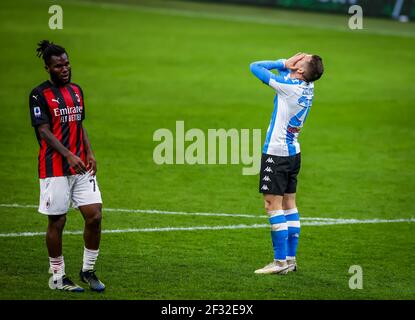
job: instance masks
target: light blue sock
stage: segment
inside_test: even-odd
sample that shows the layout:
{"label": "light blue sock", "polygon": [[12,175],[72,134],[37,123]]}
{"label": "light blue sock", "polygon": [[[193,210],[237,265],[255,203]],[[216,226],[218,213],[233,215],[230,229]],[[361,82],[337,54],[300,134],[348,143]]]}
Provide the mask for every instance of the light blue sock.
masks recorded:
{"label": "light blue sock", "polygon": [[284,214],[284,210],[275,210],[267,213],[270,215],[269,221],[271,225],[271,235],[274,252],[274,260],[285,260],[287,255],[287,236],[288,238],[287,223]]}
{"label": "light blue sock", "polygon": [[288,227],[288,232],[287,251],[287,255],[289,259],[293,259],[296,257],[299,239],[300,231],[300,219],[299,214],[297,208],[291,208],[293,209],[284,210],[284,212]]}

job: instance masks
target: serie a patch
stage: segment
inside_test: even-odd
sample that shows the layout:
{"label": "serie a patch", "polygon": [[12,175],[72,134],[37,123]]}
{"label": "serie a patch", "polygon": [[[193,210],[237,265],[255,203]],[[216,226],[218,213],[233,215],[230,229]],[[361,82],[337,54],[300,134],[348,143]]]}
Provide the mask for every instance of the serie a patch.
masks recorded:
{"label": "serie a patch", "polygon": [[36,117],[40,117],[41,115],[41,111],[40,107],[36,106],[35,108],[34,106],[34,116]]}

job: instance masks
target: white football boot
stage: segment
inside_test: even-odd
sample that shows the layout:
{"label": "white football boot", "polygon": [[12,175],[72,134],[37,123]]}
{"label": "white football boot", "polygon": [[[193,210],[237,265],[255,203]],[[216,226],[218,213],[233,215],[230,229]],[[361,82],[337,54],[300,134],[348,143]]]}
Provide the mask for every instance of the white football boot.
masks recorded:
{"label": "white football boot", "polygon": [[288,270],[289,272],[294,271],[294,272],[297,271],[297,265],[295,257],[294,259],[287,259],[287,263],[289,266]]}
{"label": "white football boot", "polygon": [[264,267],[260,269],[255,270],[255,274],[280,274],[282,275],[287,273],[289,268],[289,266],[286,260],[274,260],[274,261],[270,263]]}

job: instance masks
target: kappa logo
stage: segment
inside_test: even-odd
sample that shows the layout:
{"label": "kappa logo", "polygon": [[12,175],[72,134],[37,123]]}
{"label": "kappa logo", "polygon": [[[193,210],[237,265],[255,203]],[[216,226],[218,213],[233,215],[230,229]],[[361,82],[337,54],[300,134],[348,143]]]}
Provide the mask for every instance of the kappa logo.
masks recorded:
{"label": "kappa logo", "polygon": [[267,174],[265,177],[264,175],[264,178],[262,180],[267,182],[271,181],[271,180]]}
{"label": "kappa logo", "polygon": [[266,163],[273,163],[274,164],[275,163],[273,159],[270,157],[266,160]]}
{"label": "kappa logo", "polygon": [[271,167],[267,166],[264,170],[266,172],[273,173],[273,169],[272,171]]}
{"label": "kappa logo", "polygon": [[56,103],[60,104],[59,98],[55,99],[51,99],[52,102],[56,102]]}
{"label": "kappa logo", "polygon": [[268,191],[269,191],[269,190],[268,186],[264,184],[263,186],[262,184],[261,190]]}

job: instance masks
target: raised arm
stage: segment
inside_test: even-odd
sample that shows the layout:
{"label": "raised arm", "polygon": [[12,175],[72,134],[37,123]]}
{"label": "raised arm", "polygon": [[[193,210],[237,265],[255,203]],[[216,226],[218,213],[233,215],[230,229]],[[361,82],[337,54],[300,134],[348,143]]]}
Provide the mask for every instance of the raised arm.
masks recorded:
{"label": "raised arm", "polygon": [[[262,82],[276,90],[278,95],[284,95],[288,96],[292,94],[294,89],[296,88],[291,85],[295,84],[299,84],[301,80],[289,77],[290,72],[297,70],[297,63],[306,55],[300,52],[286,60],[285,59],[281,59],[274,61],[260,61],[251,63],[250,68],[253,74],[262,81]],[[271,72],[271,70],[275,69],[279,71],[279,74],[277,75]]]}
{"label": "raised arm", "polygon": [[280,60],[272,61],[259,61],[251,63],[250,68],[251,72],[264,83],[268,85],[269,85],[270,79],[276,75],[270,71],[275,69],[279,71],[280,73],[286,71],[284,72],[288,72],[288,71],[285,66],[285,59],[278,59]]}
{"label": "raised arm", "polygon": [[[298,83],[298,81],[289,77],[290,69],[287,68],[287,64],[286,60],[281,59],[276,61],[263,61],[255,62],[250,65],[250,68],[253,74],[258,78],[265,84],[276,90],[278,95],[291,95],[293,88],[292,84]],[[269,70],[277,69],[279,72],[278,76]]]}
{"label": "raised arm", "polygon": [[[300,52],[288,59],[281,59],[274,61],[260,61],[251,63],[250,68],[252,73],[264,83],[275,89],[279,93],[285,94],[289,93],[290,89],[289,85],[295,84],[299,83],[299,80],[291,78],[288,76],[290,72],[298,69],[297,64],[300,60],[304,58],[306,54]],[[277,75],[271,72],[271,70],[275,69],[279,71],[279,74]]]}

